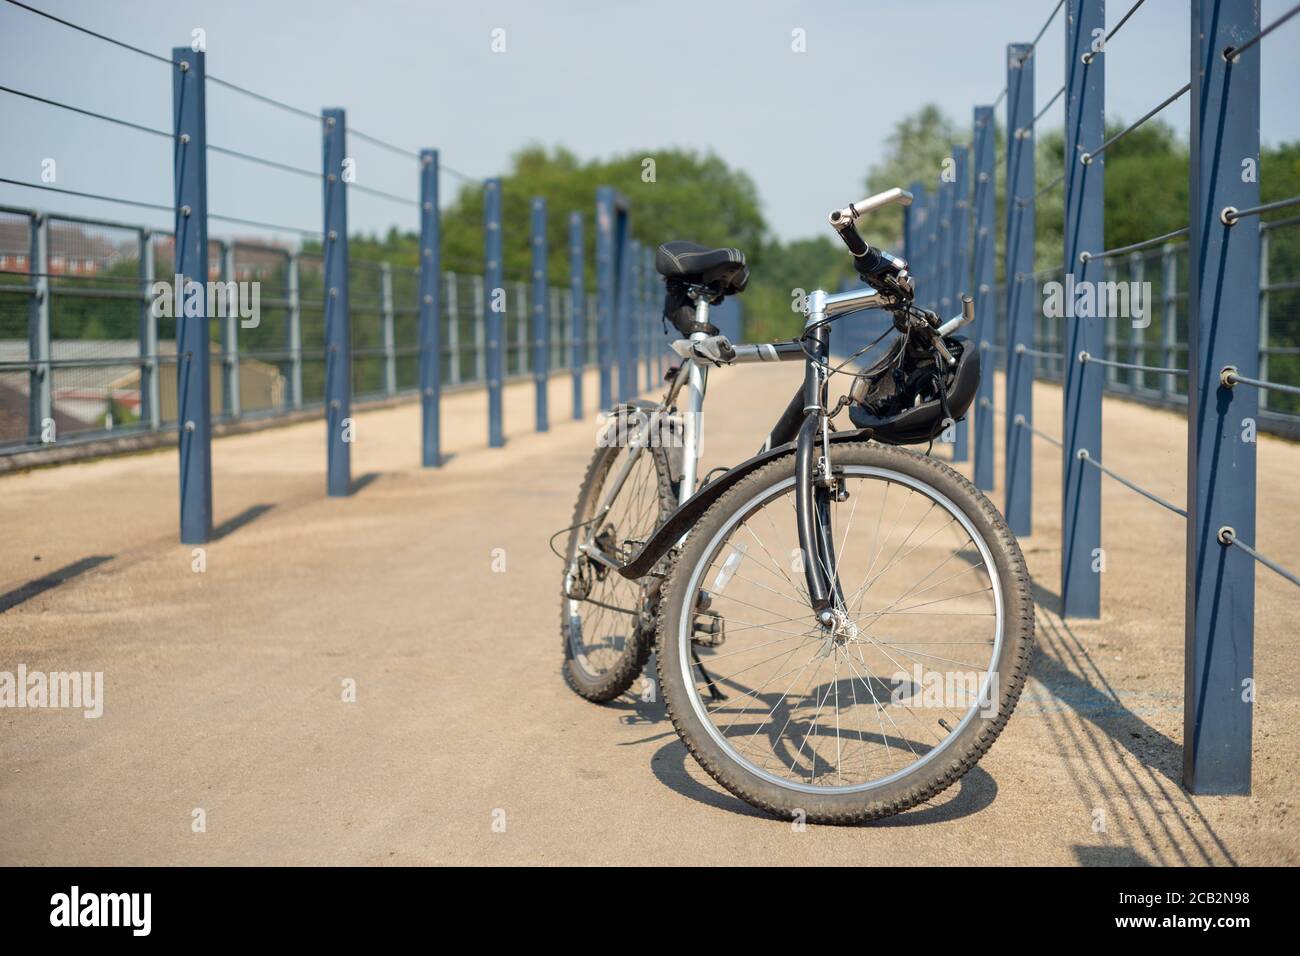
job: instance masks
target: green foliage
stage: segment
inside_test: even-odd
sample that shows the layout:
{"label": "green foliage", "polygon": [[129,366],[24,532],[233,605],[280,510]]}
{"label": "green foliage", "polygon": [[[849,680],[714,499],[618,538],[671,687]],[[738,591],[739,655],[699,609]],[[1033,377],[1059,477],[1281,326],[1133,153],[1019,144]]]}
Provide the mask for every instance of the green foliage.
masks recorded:
{"label": "green foliage", "polygon": [[[717,157],[684,150],[637,150],[607,159],[583,162],[562,146],[549,151],[534,144],[515,155],[510,172],[503,177],[505,275],[510,281],[527,279],[530,260],[530,200],[544,195],[548,208],[549,282],[565,288],[569,283],[568,218],[573,210],[583,214],[587,288],[595,290],[594,257],[595,253],[594,206],[597,187],[614,186],[629,201],[632,237],[652,248],[674,238],[737,247],[747,253],[752,279],[743,299],[750,338],[789,336],[799,323],[790,308],[794,289],[838,284],[848,265],[829,239],[801,240],[786,244],[769,237],[756,186],[747,174],[733,169]],[[444,269],[468,274],[481,272],[484,254],[482,186],[466,183],[442,214],[442,253]],[[385,237],[355,237],[349,246],[353,257],[413,265],[418,261],[417,235],[392,231]],[[654,159],[652,182],[644,162]]]}
{"label": "green foliage", "polygon": [[[1260,165],[1261,203],[1268,203],[1300,195],[1300,142],[1292,142],[1264,151]],[[1300,222],[1269,231],[1267,239],[1266,275],[1269,285],[1300,282]],[[1300,347],[1300,288],[1270,292],[1267,302],[1271,345]],[[1271,355],[1267,373],[1267,379],[1290,384],[1300,384],[1300,354]],[[1267,395],[1268,408],[1300,414],[1300,397],[1274,392]],[[1300,207],[1288,207],[1262,216],[1265,222],[1290,220],[1300,216]]]}
{"label": "green foliage", "polygon": [[[730,169],[719,157],[680,150],[641,150],[604,160],[582,162],[564,147],[549,151],[534,144],[515,155],[510,173],[503,177],[504,271],[508,280],[527,279],[530,261],[530,201],[537,196],[546,197],[548,210],[549,280],[552,285],[568,286],[568,215],[575,210],[583,215],[587,263],[594,262],[595,232],[593,224],[596,188],[611,185],[628,199],[633,237],[653,247],[666,240],[687,238],[704,244],[737,246],[752,255],[761,245],[766,230],[755,185],[746,174]],[[465,184],[442,216],[443,267],[451,272],[480,273],[484,254],[483,225],[483,190],[479,184]],[[643,160],[654,159],[654,182],[643,181]],[[390,236],[388,242],[409,243],[413,250],[415,238]],[[594,269],[587,268],[588,289],[595,289]]]}
{"label": "green foliage", "polygon": [[[885,158],[869,170],[865,183],[867,195],[874,194],[896,186],[907,188],[914,182],[921,182],[928,191],[937,187],[944,160],[950,156],[952,143],[969,142],[970,137],[962,130],[935,104],[926,104],[915,113],[899,121],[885,140]],[[868,243],[886,248],[899,249],[902,239],[903,209],[895,205],[879,211],[861,223],[860,231]]]}
{"label": "green foliage", "polygon": [[[1105,243],[1108,248],[1117,248],[1180,229],[1187,226],[1190,214],[1189,195],[1189,154],[1187,145],[1180,141],[1169,125],[1153,120],[1132,132],[1105,153]],[[1118,134],[1127,124],[1122,121],[1107,122],[1106,139]],[[1063,236],[1057,248],[1063,246]]]}
{"label": "green foliage", "polygon": [[798,290],[806,292],[819,287],[833,290],[852,275],[851,264],[841,245],[829,236],[783,242],[771,240],[762,245],[753,270],[750,285],[743,295],[746,321],[746,338],[756,341],[790,337],[797,332],[802,319],[793,307]]}

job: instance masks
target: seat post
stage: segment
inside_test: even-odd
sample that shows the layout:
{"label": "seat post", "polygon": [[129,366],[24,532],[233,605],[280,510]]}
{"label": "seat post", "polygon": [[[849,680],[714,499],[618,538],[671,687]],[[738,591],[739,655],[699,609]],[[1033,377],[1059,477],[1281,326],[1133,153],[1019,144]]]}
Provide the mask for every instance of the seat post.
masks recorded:
{"label": "seat post", "polygon": [[[695,492],[702,431],[702,413],[708,370],[705,364],[693,358],[689,358],[690,366],[688,374],[686,409],[683,433],[683,455],[682,476],[679,487],[679,504],[685,503]],[[702,297],[697,299],[695,305],[698,325],[708,325],[709,302]],[[708,338],[707,333],[700,331],[691,334],[690,338],[693,342]]]}

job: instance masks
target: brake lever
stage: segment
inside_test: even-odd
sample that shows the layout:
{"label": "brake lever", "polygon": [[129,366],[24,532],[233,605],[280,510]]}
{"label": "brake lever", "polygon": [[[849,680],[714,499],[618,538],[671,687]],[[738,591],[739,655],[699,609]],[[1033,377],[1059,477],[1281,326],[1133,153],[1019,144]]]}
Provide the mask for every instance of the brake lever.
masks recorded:
{"label": "brake lever", "polygon": [[956,360],[943,341],[943,336],[939,316],[931,311],[909,306],[905,312],[908,320],[905,324],[910,328],[928,335],[932,346],[947,366],[952,366],[956,364]]}
{"label": "brake lever", "polygon": [[884,274],[875,276],[869,278],[860,276],[865,281],[872,285],[880,292],[884,292],[895,297],[901,303],[910,305],[914,298],[915,289],[914,282],[907,270],[903,270],[896,276]]}
{"label": "brake lever", "polygon": [[952,366],[956,364],[956,359],[947,348],[943,341],[942,337],[935,328],[929,330],[932,340],[933,346],[948,366]]}

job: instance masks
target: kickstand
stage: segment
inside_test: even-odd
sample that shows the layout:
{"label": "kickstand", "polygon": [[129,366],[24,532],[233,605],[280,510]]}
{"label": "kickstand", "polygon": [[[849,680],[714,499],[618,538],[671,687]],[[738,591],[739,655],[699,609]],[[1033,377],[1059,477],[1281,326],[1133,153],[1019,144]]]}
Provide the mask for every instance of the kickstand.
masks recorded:
{"label": "kickstand", "polygon": [[715,701],[719,701],[727,699],[725,695],[718,688],[715,681],[711,677],[705,668],[698,654],[696,647],[692,643],[691,652],[692,658],[702,677],[709,688],[711,699]]}

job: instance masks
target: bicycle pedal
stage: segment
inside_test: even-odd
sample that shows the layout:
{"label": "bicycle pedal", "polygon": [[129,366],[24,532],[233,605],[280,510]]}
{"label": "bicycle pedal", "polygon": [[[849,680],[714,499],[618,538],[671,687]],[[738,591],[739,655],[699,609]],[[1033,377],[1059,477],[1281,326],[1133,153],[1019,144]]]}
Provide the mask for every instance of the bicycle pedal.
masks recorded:
{"label": "bicycle pedal", "polygon": [[723,618],[717,611],[698,611],[693,619],[692,641],[699,646],[712,647],[721,646],[725,641],[725,622]]}

